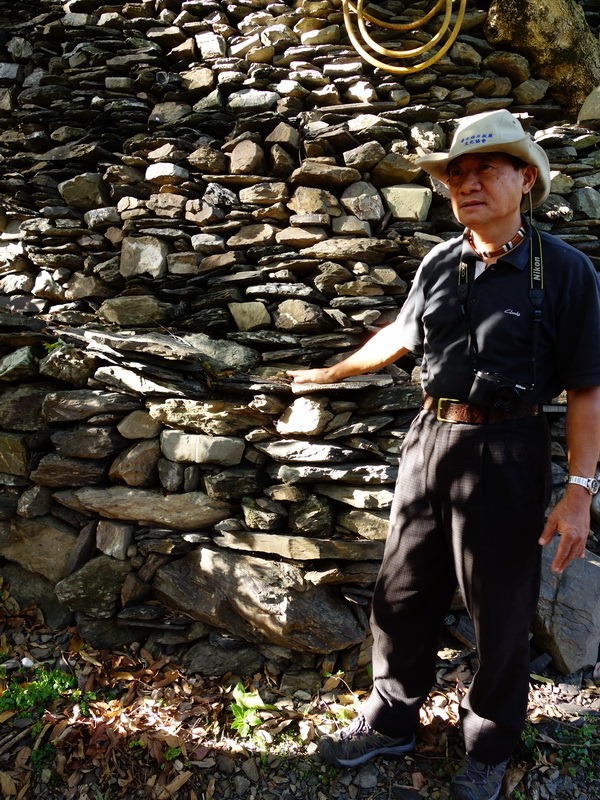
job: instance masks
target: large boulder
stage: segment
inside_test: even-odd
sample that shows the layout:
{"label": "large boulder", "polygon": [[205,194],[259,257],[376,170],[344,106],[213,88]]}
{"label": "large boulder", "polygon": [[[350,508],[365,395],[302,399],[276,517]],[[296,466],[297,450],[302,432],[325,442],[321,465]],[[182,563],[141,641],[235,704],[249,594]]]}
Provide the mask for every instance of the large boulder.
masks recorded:
{"label": "large boulder", "polygon": [[534,69],[537,77],[546,79],[550,84],[550,93],[558,102],[572,113],[576,113],[588,95],[600,82],[600,44],[587,24],[582,6],[573,0],[497,0],[491,4],[485,28],[486,37],[492,44],[507,47],[525,55]]}

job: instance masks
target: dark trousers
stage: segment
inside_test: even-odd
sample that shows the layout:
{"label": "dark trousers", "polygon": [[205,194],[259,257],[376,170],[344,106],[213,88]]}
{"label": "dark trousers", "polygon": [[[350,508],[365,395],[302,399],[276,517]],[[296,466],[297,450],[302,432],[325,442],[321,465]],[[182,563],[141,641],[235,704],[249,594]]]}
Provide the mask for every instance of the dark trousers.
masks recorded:
{"label": "dark trousers", "polygon": [[442,625],[458,582],[475,630],[479,666],[460,710],[467,753],[479,761],[492,764],[508,758],[516,745],[526,717],[529,680],[529,632],[539,593],[540,571],[540,536],[551,489],[550,436],[544,416],[515,419],[488,425],[452,424],[438,421],[433,414],[422,410],[414,421],[405,441],[391,514],[390,529],[374,594],[372,613],[374,687],[363,713],[377,731],[392,736],[412,735],[418,725],[419,709],[434,683],[436,658]]}

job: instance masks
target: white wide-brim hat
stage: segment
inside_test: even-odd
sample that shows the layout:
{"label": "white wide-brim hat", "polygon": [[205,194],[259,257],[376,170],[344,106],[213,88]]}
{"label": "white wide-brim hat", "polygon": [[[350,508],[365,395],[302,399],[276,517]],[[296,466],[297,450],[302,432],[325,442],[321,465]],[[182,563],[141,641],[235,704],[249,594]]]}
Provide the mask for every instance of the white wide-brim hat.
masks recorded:
{"label": "white wide-brim hat", "polygon": [[548,196],[550,189],[550,165],[545,151],[525,132],[520,123],[509,111],[504,109],[465,117],[457,126],[449,152],[429,154],[419,157],[416,161],[424,170],[446,184],[448,176],[447,172],[449,163],[460,156],[467,154],[490,152],[500,152],[514,156],[536,167],[538,171],[536,182],[531,190],[531,200],[534,207],[541,205]]}

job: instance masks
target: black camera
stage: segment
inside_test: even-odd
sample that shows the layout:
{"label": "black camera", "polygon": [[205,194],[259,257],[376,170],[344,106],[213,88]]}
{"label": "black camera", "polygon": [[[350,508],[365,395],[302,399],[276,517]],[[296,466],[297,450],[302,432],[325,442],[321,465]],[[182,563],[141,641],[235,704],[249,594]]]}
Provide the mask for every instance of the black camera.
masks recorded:
{"label": "black camera", "polygon": [[527,387],[503,376],[483,371],[476,371],[474,380],[470,390],[469,401],[477,405],[488,406],[507,412],[515,411],[523,405]]}

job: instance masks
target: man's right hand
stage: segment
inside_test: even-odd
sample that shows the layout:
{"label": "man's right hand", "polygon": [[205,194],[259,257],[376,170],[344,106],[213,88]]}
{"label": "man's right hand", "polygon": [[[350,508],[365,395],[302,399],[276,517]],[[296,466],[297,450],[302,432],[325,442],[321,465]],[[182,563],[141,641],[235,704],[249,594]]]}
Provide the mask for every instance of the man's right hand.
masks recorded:
{"label": "man's right hand", "polygon": [[329,366],[325,368],[319,368],[303,370],[288,370],[287,375],[291,376],[296,383],[309,383],[326,384],[338,382]]}
{"label": "man's right hand", "polygon": [[351,377],[377,371],[406,354],[409,351],[398,342],[398,331],[396,327],[390,324],[381,329],[372,337],[356,352],[332,366],[321,368],[302,370],[288,370],[287,374],[293,378],[296,383],[310,383],[327,384],[336,383],[347,377]]}

